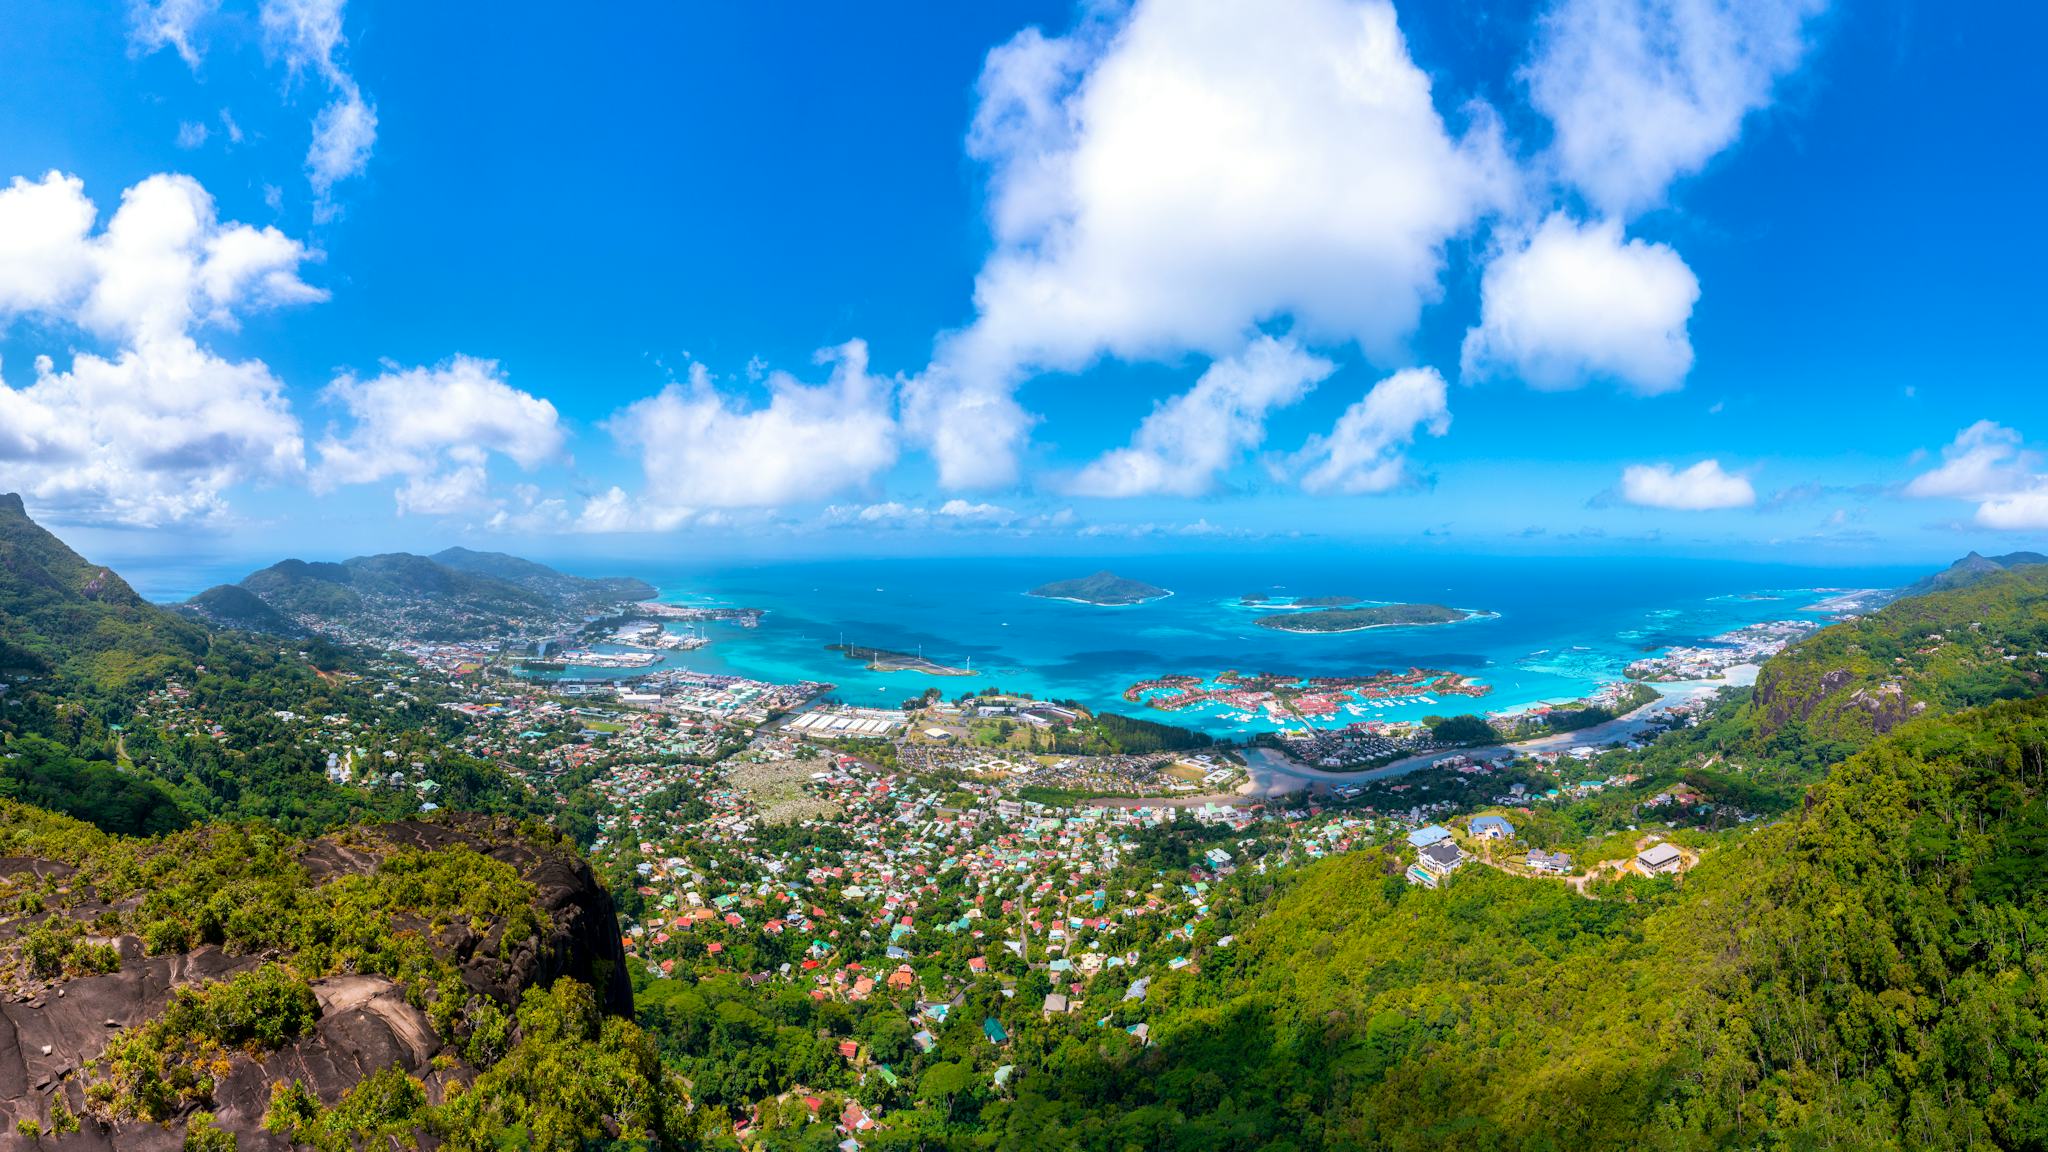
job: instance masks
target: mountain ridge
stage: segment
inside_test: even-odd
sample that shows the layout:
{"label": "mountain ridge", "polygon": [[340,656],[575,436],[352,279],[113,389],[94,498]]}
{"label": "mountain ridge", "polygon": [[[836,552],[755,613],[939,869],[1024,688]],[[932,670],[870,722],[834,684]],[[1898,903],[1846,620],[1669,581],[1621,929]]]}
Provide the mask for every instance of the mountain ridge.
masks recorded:
{"label": "mountain ridge", "polygon": [[402,551],[364,555],[337,562],[286,559],[251,573],[236,584],[211,587],[188,603],[203,614],[222,614],[261,624],[273,623],[229,588],[256,599],[291,626],[374,637],[458,641],[505,635],[544,635],[657,593],[651,585],[632,577],[587,578],[575,576],[508,554],[449,548],[430,557]]}
{"label": "mountain ridge", "polygon": [[1931,574],[1899,591],[1900,597],[1922,595],[1934,591],[1963,587],[1999,572],[2021,567],[2048,564],[2048,555],[2029,551],[2020,551],[1987,557],[1973,550],[1943,570]]}

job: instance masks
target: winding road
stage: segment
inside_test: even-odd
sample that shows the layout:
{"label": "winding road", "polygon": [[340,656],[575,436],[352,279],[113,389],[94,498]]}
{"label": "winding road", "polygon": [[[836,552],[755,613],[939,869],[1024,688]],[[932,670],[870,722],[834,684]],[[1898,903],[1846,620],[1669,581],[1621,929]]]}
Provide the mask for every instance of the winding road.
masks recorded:
{"label": "winding road", "polygon": [[1245,753],[1251,778],[1244,794],[1267,799],[1282,796],[1316,784],[1354,784],[1409,774],[1448,756],[1461,755],[1483,759],[1545,751],[1561,751],[1580,746],[1601,746],[1630,739],[1642,734],[1678,704],[1720,688],[1721,682],[1676,685],[1672,691],[1622,716],[1588,728],[1512,742],[1458,749],[1445,749],[1406,757],[1376,768],[1360,771],[1327,770],[1303,764],[1275,750],[1256,746]]}

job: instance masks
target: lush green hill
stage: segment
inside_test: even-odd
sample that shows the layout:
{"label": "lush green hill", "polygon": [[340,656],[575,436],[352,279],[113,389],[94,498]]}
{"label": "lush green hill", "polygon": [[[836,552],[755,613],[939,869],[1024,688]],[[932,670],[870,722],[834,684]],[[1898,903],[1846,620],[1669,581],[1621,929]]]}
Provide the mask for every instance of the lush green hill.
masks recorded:
{"label": "lush green hill", "polygon": [[2048,703],[2031,701],[1914,722],[1836,769],[1793,820],[1749,834],[1704,841],[1705,864],[1679,881],[1634,879],[1583,898],[1561,883],[1518,879],[1474,865],[1436,893],[1404,884],[1379,853],[1348,852],[1285,882],[1232,950],[1207,942],[1203,971],[1156,980],[1146,1007],[1153,1046],[1089,1038],[1085,1026],[1061,1029],[1044,1073],[1022,1079],[1014,1100],[987,1098],[966,1127],[988,1131],[955,1147],[1036,1148],[1583,1150],[1750,1148],[2039,1148],[2048,1136],[2048,991],[2039,980],[2048,948]]}
{"label": "lush green hill", "polygon": [[[281,649],[276,640],[241,631],[258,612],[245,589],[201,596],[201,603],[240,611],[234,631],[144,602],[116,573],[88,562],[26,516],[18,498],[0,496],[0,682],[9,683],[0,714],[0,793],[124,833],[155,833],[209,818],[260,818],[293,830],[324,829],[349,820],[397,817],[417,810],[419,799],[402,788],[373,791],[336,783],[327,775],[326,748],[305,739],[296,716],[347,715],[363,740],[387,741],[434,770],[443,807],[524,814],[538,803],[498,766],[453,753],[444,744],[450,714],[436,705],[428,685],[403,698],[379,694],[350,671],[352,656],[319,639]],[[318,572],[342,567],[304,565]]]}
{"label": "lush green hill", "polygon": [[305,628],[278,612],[258,596],[239,585],[217,585],[198,594],[182,606],[201,619],[219,626],[287,637],[302,637],[308,633]]}
{"label": "lush green hill", "polygon": [[584,578],[568,575],[542,564],[504,553],[476,551],[460,547],[452,547],[432,555],[432,560],[446,567],[502,580],[566,603],[579,603],[595,611],[618,603],[652,599],[659,591],[652,585],[633,577]]}
{"label": "lush green hill", "polygon": [[451,548],[433,558],[398,552],[358,557],[336,564],[289,559],[245,577],[240,586],[286,618],[317,629],[376,637],[404,637],[431,640],[464,640],[544,633],[577,623],[586,615],[608,611],[619,603],[653,596],[654,588],[631,578],[592,580],[570,576],[516,557]]}
{"label": "lush green hill", "polygon": [[1829,748],[1839,754],[1864,745],[1908,719],[1930,711],[1946,711],[2048,690],[2048,565],[2023,565],[1980,574],[1977,578],[1934,593],[1902,597],[1871,615],[1821,630],[1768,662],[1759,675],[1754,694],[1754,723],[1762,738]]}
{"label": "lush green hill", "polygon": [[[448,813],[551,809],[495,765],[459,754],[431,683],[393,694],[302,647],[205,624],[143,602],[118,576],[86,561],[27,518],[17,497],[0,498],[0,630],[9,667],[0,724],[0,992],[10,1043],[0,1047],[0,1124],[26,1146],[242,1148],[300,1146],[328,1149],[439,1146],[468,1151],[682,1145],[691,1124],[680,1085],[636,1026],[613,905],[583,860],[546,825]],[[317,724],[344,724],[354,752],[381,749],[376,762],[432,770],[442,814],[433,821],[374,822],[422,807],[411,787],[361,788],[333,782]],[[440,566],[414,557],[349,570],[348,587],[431,584]],[[246,589],[224,589],[199,601],[242,627],[271,621]],[[305,581],[332,584],[333,570],[306,565]]]}
{"label": "lush green hill", "polygon": [[39,672],[65,674],[107,689],[159,679],[173,669],[189,666],[208,646],[204,628],[146,602],[110,569],[90,563],[28,517],[19,495],[0,495],[0,677]]}

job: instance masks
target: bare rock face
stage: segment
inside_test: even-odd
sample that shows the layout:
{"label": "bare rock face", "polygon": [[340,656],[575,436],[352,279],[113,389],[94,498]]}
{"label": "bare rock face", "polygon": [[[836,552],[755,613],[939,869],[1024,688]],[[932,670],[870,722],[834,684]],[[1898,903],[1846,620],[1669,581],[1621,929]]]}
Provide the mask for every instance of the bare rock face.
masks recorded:
{"label": "bare rock face", "polygon": [[1870,690],[1859,689],[1849,695],[1843,706],[1860,710],[1868,717],[1867,721],[1872,731],[1878,735],[1883,735],[1927,710],[1927,703],[1911,700],[1900,683],[1888,682]]}
{"label": "bare rock face", "polygon": [[1755,703],[1761,715],[1761,726],[1766,733],[1776,732],[1794,721],[1806,721],[1839,691],[1854,681],[1856,675],[1847,668],[1835,668],[1823,672],[1814,684],[1804,690],[1795,690],[1786,684],[1777,667],[1767,664],[1755,687]]}
{"label": "bare rock face", "polygon": [[[237,1133],[239,1148],[289,1147],[288,1143],[261,1131],[273,1083],[299,1080],[327,1106],[336,1103],[355,1084],[380,1068],[396,1066],[427,1083],[431,1096],[438,1100],[450,1079],[466,1079],[471,1071],[434,1031],[424,1012],[407,1003],[403,988],[381,976],[343,976],[317,982],[314,987],[322,1012],[314,1032],[256,1064],[240,1064],[214,1090],[216,1124]],[[451,1058],[446,1069],[435,1070],[431,1063],[445,1052]]]}
{"label": "bare rock face", "polygon": [[[630,1017],[633,1010],[632,992],[614,904],[582,856],[553,846],[539,846],[519,836],[515,823],[502,819],[468,818],[441,822],[409,821],[378,827],[377,838],[396,848],[429,851],[468,848],[513,866],[537,889],[537,904],[551,926],[543,938],[514,942],[501,958],[495,932],[486,939],[457,926],[443,936],[447,951],[461,964],[466,985],[507,1005],[515,1004],[524,988],[547,985],[565,975],[595,988],[602,1006],[610,1014]],[[315,842],[301,860],[316,881],[375,868],[379,854],[326,839]]]}
{"label": "bare rock face", "polygon": [[[592,985],[606,1011],[630,1017],[633,1006],[615,908],[584,859],[564,847],[530,841],[510,821],[457,817],[438,822],[408,821],[310,842],[300,859],[316,884],[373,870],[390,850],[474,850],[514,866],[533,887],[547,926],[538,936],[501,943],[496,925],[483,935],[458,925],[435,938],[435,952],[456,963],[468,988],[511,1009],[525,990],[567,976]],[[130,1120],[106,1129],[88,1119],[80,1132],[52,1136],[51,1102],[59,1093],[74,1113],[84,1114],[84,1069],[121,1030],[142,1024],[161,1013],[175,988],[225,979],[274,957],[227,954],[210,945],[179,955],[145,956],[141,940],[128,935],[111,941],[121,954],[116,972],[31,985],[26,993],[0,1005],[0,1124],[11,1139],[17,1120],[35,1120],[44,1130],[43,1144],[60,1148],[179,1149],[184,1128]],[[312,1031],[259,1061],[239,1057],[213,1091],[216,1125],[236,1136],[240,1149],[287,1149],[290,1144],[261,1128],[274,1084],[299,1080],[325,1104],[333,1104],[373,1071],[396,1065],[425,1083],[431,1100],[440,1100],[449,1084],[473,1078],[475,1071],[432,1025],[425,1011],[408,1002],[405,988],[382,976],[346,974],[314,982],[319,1015]],[[65,877],[64,864],[0,858],[0,873]],[[22,931],[18,923],[0,927],[0,943]]]}
{"label": "bare rock face", "polygon": [[175,986],[224,979],[259,963],[256,957],[234,957],[208,946],[183,955],[144,958],[139,940],[125,936],[117,942],[123,957],[122,969],[111,974],[76,978],[29,1000],[0,1004],[0,1111],[9,1126],[25,1112],[13,1111],[14,1103],[47,1094],[65,1074],[75,1071],[97,1054],[117,1031],[142,1023],[162,1010]]}

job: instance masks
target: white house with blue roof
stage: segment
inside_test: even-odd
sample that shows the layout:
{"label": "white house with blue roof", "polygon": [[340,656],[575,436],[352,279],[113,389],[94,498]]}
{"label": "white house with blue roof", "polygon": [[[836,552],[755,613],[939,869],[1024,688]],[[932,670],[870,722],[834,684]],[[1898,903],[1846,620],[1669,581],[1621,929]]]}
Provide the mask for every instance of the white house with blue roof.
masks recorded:
{"label": "white house with blue roof", "polygon": [[1496,815],[1486,815],[1472,818],[1469,825],[1469,832],[1474,838],[1496,839],[1515,839],[1516,832],[1512,824],[1504,818]]}
{"label": "white house with blue roof", "polygon": [[1448,839],[1453,835],[1449,830],[1441,826],[1431,825],[1409,833],[1407,838],[1411,846],[1420,849]]}

